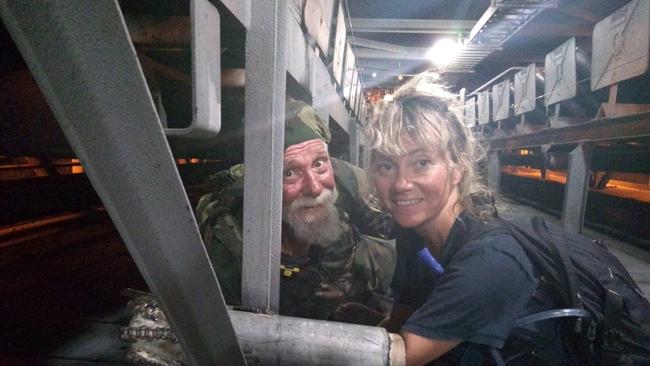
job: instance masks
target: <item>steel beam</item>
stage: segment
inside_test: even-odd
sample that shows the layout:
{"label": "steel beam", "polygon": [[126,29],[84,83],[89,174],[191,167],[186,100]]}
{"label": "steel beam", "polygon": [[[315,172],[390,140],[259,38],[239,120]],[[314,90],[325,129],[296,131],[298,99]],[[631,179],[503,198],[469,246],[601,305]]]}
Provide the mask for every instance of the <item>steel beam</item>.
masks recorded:
{"label": "steel beam", "polygon": [[392,52],[404,55],[415,54],[426,54],[427,49],[420,47],[409,47],[397,45],[385,42],[368,39],[360,37],[350,37],[349,35],[347,40],[351,45],[356,46],[369,48],[388,52]]}
{"label": "steel beam", "polygon": [[579,144],[569,155],[568,174],[564,192],[563,207],[561,221],[564,228],[569,232],[578,233],[582,232],[586,207],[589,182],[591,160],[592,150],[592,146],[585,144]]}
{"label": "steel beam", "polygon": [[280,245],[281,233],[282,182],[286,73],[285,50],[286,46],[287,6],[286,0],[252,0],[251,23],[247,34],[246,49],[245,151],[244,159],[245,165],[243,241],[242,305],[268,312],[279,312],[279,273],[281,249]]}
{"label": "steel beam", "polygon": [[219,364],[245,365],[214,271],[211,266],[168,144],[131,42],[117,1],[78,1],[74,2],[23,0],[19,1],[0,0],[0,11],[2,18],[44,94],[70,144],[81,161],[88,177],[102,201],[145,280],[158,299],[182,345],[189,362],[195,365]]}
{"label": "steel beam", "polygon": [[604,118],[566,127],[545,129],[534,133],[506,138],[490,140],[490,149],[496,150],[507,149],[513,149],[546,145],[563,145],[590,142],[641,139],[650,137],[650,112],[645,112],[638,114],[629,116],[613,118]]}
{"label": "steel beam", "polygon": [[350,162],[355,165],[359,166],[359,139],[360,135],[359,130],[359,123],[357,118],[350,118],[349,123],[349,134],[350,140],[349,138],[350,144],[349,148],[350,150]]}
{"label": "steel beam", "polygon": [[251,0],[219,0],[239,21],[246,29],[250,29],[251,23]]}
{"label": "steel beam", "polygon": [[351,18],[351,28],[354,33],[419,33],[442,34],[451,34],[456,35],[469,32],[476,22],[472,20],[454,20],[432,19],[393,19],[371,18]]}
{"label": "steel beam", "polygon": [[420,53],[397,53],[390,51],[381,50],[375,49],[370,49],[358,48],[356,53],[356,57],[360,59],[382,59],[405,60],[429,60],[426,56],[426,52],[423,48]]}

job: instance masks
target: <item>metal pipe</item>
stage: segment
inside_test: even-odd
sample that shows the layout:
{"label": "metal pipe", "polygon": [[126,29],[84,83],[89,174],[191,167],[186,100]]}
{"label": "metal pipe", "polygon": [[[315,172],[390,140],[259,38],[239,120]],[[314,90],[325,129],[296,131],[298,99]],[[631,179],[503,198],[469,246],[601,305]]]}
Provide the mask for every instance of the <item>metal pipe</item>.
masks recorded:
{"label": "metal pipe", "polygon": [[524,67],[510,67],[501,73],[491,79],[470,93],[469,96],[471,96],[475,95],[479,92],[488,87],[493,83],[498,80],[505,75],[513,71],[517,71],[525,69]]}
{"label": "metal pipe", "polygon": [[230,311],[229,314],[248,365],[280,365],[284,366],[301,365],[343,365],[389,365],[400,366],[405,365],[404,340],[397,334],[389,333],[382,328],[274,315],[257,314],[239,311]]}

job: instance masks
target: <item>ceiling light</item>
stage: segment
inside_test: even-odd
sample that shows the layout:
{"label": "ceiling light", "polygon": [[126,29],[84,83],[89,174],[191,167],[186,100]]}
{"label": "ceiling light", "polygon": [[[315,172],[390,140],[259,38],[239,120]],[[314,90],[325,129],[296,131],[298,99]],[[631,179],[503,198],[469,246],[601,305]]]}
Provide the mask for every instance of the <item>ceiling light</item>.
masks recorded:
{"label": "ceiling light", "polygon": [[448,38],[444,38],[439,40],[428,50],[426,55],[428,59],[432,61],[436,65],[440,67],[444,67],[450,63],[460,51],[462,46],[457,42]]}
{"label": "ceiling light", "polygon": [[373,72],[372,75],[373,78],[376,78],[377,77],[377,73],[375,72]]}
{"label": "ceiling light", "polygon": [[403,80],[403,76],[401,75],[399,75],[398,78],[398,80],[401,80],[399,81]]}

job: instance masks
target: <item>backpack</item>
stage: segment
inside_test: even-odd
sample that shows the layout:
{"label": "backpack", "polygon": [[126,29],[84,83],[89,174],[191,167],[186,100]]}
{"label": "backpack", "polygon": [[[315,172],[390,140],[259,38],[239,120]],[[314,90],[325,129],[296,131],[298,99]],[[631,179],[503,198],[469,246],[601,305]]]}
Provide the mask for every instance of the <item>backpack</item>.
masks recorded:
{"label": "backpack", "polygon": [[523,248],[532,264],[539,271],[541,286],[547,285],[556,296],[560,306],[568,309],[556,310],[531,315],[519,321],[519,325],[526,322],[559,317],[576,316],[576,320],[564,322],[563,339],[566,349],[577,356],[577,365],[650,365],[650,304],[622,264],[608,250],[601,241],[589,239],[583,235],[565,232],[559,225],[547,222],[540,217],[508,220],[499,219]]}

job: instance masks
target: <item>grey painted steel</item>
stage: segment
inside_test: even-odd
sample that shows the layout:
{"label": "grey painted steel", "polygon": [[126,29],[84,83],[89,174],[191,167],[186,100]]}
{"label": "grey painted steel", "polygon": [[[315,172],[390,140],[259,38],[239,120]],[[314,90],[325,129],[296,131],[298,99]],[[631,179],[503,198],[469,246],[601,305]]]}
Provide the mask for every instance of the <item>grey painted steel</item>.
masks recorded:
{"label": "grey painted steel", "polygon": [[245,28],[249,29],[251,24],[251,0],[219,0],[242,24]]}
{"label": "grey painted steel", "polygon": [[246,49],[245,142],[244,220],[243,227],[242,301],[243,305],[277,313],[279,309],[279,281],[281,225],[281,210],[286,75],[285,57],[287,16],[288,8],[286,0],[252,0],[251,23],[247,36]]}
{"label": "grey painted steel", "polygon": [[330,106],[330,116],[334,121],[340,125],[343,130],[349,133],[350,116],[349,112],[345,107],[343,102],[336,102]]}
{"label": "grey painted steel", "polygon": [[310,83],[307,89],[311,92],[313,105],[319,115],[325,121],[329,121],[330,116],[343,130],[349,133],[348,122],[349,114],[344,103],[331,80],[331,77],[326,67],[321,60],[312,54],[309,59],[310,69]]}
{"label": "grey painted steel", "polygon": [[189,140],[192,145],[196,145],[198,140],[212,139],[218,134],[221,128],[221,93],[220,38],[220,16],[215,6],[208,0],[190,0],[191,29],[192,75],[192,120],[187,128],[164,128],[167,137]]}
{"label": "grey painted steel", "polygon": [[545,59],[545,85],[544,89],[545,103],[547,107],[553,104],[570,99],[576,96],[577,90],[577,86],[576,53],[575,38],[571,38],[555,49],[548,54]]}
{"label": "grey painted steel", "polygon": [[313,55],[313,51],[306,41],[300,25],[300,21],[291,16],[287,17],[286,26],[286,70],[297,82],[304,86],[309,86],[309,66],[308,61]]}
{"label": "grey painted steel", "polygon": [[481,125],[490,123],[490,90],[485,90],[478,93],[477,99],[478,117],[478,123]]}
{"label": "grey painted steel", "polygon": [[355,69],[353,73],[349,97],[348,95],[349,108],[351,112],[351,114],[355,114],[355,107],[358,93],[360,89],[359,88],[359,78],[358,71]]}
{"label": "grey painted steel", "polygon": [[499,154],[500,153],[496,151],[494,151],[489,154],[488,159],[487,174],[488,172],[488,184],[493,190],[497,191],[500,189],[501,173],[501,164]]}
{"label": "grey painted steel", "polygon": [[343,96],[348,101],[353,85],[353,78],[356,71],[356,59],[355,54],[350,44],[346,44],[345,60],[343,72],[342,88]]}
{"label": "grey painted steel", "polygon": [[427,60],[429,59],[426,55],[427,50],[423,48],[417,48],[412,52],[405,53],[401,52],[397,52],[379,49],[357,49],[357,57],[364,59],[374,59],[409,60]]}
{"label": "grey painted steel", "polygon": [[37,81],[68,140],[83,164],[87,175],[102,201],[147,283],[160,302],[192,365],[222,364],[245,365],[219,286],[202,241],[190,206],[128,34],[117,1],[13,1],[1,0],[0,7],[3,20]]}
{"label": "grey painted steel", "polygon": [[513,104],[514,115],[518,115],[535,110],[536,104],[536,66],[534,62],[532,64],[516,73],[514,77],[514,106]]}
{"label": "grey painted steel", "polygon": [[593,47],[591,67],[591,91],[596,90],[606,86],[644,74],[648,69],[650,58],[650,2],[646,0],[633,0],[595,25],[593,31]]}
{"label": "grey painted steel", "polygon": [[568,175],[564,194],[562,215],[561,222],[566,231],[577,233],[582,232],[586,207],[589,183],[592,150],[592,146],[587,144],[579,144],[569,155]]}
{"label": "grey painted steel", "polygon": [[470,97],[466,99],[464,111],[465,122],[466,126],[471,127],[475,126],[477,120],[476,119],[476,97]]}
{"label": "grey painted steel", "polygon": [[517,3],[500,1],[495,0],[473,27],[471,31],[465,46],[446,68],[446,72],[471,70],[492,53],[500,48],[512,37],[536,17],[545,9],[558,7],[558,0],[545,0],[518,2]]}
{"label": "grey painted steel", "polygon": [[341,101],[331,81],[330,75],[327,69],[319,58],[311,57],[309,65],[310,75],[309,81],[310,81],[308,90],[309,90],[312,97],[312,105],[323,121],[329,121],[330,111],[330,105]]}
{"label": "grey painted steel", "polygon": [[525,69],[522,67],[510,67],[494,77],[470,93],[469,92],[469,96],[477,95],[478,93],[479,92],[486,89],[491,85],[505,76],[514,71],[519,71]]}
{"label": "grey painted steel", "polygon": [[359,130],[360,128],[358,120],[355,117],[350,119],[349,127],[350,147],[349,145],[350,153],[350,162],[355,165],[359,166],[359,150],[360,146],[359,139],[360,135]]}
{"label": "grey painted steel", "polygon": [[348,37],[348,42],[354,46],[365,47],[369,48],[383,51],[396,53],[400,54],[404,56],[409,56],[413,54],[424,55],[426,54],[427,50],[426,48],[418,47],[408,47],[369,39],[356,36],[354,37]]}
{"label": "grey painted steel", "polygon": [[310,35],[315,39],[317,44],[325,55],[329,55],[329,48],[331,28],[333,16],[335,0],[320,0],[318,1],[307,1],[304,6],[304,23],[308,33]]}
{"label": "grey painted steel", "polygon": [[346,47],[346,40],[347,26],[345,23],[345,17],[343,12],[342,3],[339,3],[337,14],[336,31],[334,47],[332,58],[332,70],[334,78],[339,85],[342,85],[343,70],[344,64],[344,59]]}
{"label": "grey painted steel", "polygon": [[354,33],[420,33],[443,34],[451,34],[456,35],[470,31],[476,22],[469,20],[454,20],[432,19],[405,19],[361,18],[351,18],[351,26]]}
{"label": "grey painted steel", "polygon": [[508,119],[511,115],[510,109],[511,97],[511,92],[510,88],[511,84],[509,78],[499,83],[493,85],[491,94],[492,98],[493,111],[492,115],[493,121],[498,121]]}
{"label": "grey painted steel", "polygon": [[255,314],[231,310],[230,314],[245,355],[249,365],[279,366],[328,365],[347,366],[404,365],[404,347],[400,337],[389,333],[382,328],[271,315]]}

